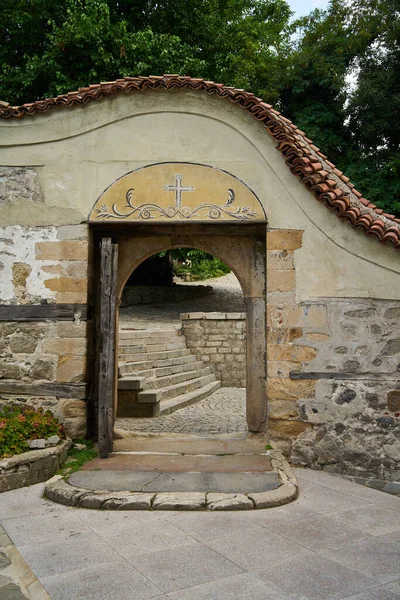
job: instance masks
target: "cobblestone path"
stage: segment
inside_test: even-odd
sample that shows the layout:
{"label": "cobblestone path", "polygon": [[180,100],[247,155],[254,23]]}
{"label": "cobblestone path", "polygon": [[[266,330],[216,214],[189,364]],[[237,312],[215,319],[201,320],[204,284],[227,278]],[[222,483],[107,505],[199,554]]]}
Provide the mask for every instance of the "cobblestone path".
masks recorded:
{"label": "cobblestone path", "polygon": [[245,395],[245,389],[222,387],[205,399],[191,406],[179,410],[169,415],[151,418],[117,418],[114,428],[129,431],[163,433],[186,433],[207,434],[230,433],[247,431],[245,412],[246,408]]}
{"label": "cobblestone path", "polygon": [[158,326],[164,324],[175,327],[180,327],[181,323],[180,318],[180,313],[189,312],[244,312],[245,308],[243,294],[239,283],[233,272],[219,278],[215,278],[198,282],[194,282],[188,283],[180,282],[179,286],[211,285],[213,289],[211,294],[205,297],[172,303],[160,303],[128,306],[120,308],[120,319],[121,325],[127,322],[133,322],[136,327]]}

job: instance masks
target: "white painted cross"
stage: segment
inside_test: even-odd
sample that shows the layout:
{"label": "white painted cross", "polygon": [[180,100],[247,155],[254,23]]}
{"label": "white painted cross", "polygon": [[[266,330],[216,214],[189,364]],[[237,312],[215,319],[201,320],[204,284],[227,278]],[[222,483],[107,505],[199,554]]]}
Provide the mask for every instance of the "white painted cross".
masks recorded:
{"label": "white painted cross", "polygon": [[175,177],[175,185],[164,185],[164,191],[175,191],[175,200],[177,208],[181,207],[182,203],[182,192],[194,192],[194,186],[183,186],[181,185],[183,177],[182,175],[178,174]]}

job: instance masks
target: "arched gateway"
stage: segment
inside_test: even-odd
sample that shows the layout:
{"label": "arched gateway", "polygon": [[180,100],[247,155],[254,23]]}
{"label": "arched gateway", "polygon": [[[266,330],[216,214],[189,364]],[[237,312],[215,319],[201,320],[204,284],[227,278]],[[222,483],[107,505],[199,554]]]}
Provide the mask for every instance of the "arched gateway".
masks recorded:
{"label": "arched gateway", "polygon": [[254,94],[197,79],[168,75],[161,77],[136,77],[90,86],[62,96],[17,107],[0,104],[0,391],[2,402],[22,401],[49,406],[64,422],[67,432],[76,437],[94,433],[98,417],[103,456],[111,449],[115,374],[116,308],[123,285],[134,268],[153,253],[173,247],[200,247],[224,260],[238,276],[247,302],[247,418],[250,431],[265,431],[268,411],[268,433],[296,462],[346,473],[394,478],[400,450],[398,440],[400,405],[400,305],[399,220],[372,205],[299,129]]}

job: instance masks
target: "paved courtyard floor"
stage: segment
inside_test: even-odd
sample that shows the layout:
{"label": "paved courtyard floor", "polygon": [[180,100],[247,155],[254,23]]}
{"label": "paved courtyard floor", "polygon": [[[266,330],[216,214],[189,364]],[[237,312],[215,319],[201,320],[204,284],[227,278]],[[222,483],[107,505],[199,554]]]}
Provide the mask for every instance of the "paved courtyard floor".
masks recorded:
{"label": "paved courtyard floor", "polygon": [[[294,502],[282,507],[264,510],[220,513],[200,512],[112,512],[68,508],[42,499],[42,484],[5,493],[0,496],[0,522],[20,553],[53,600],[371,600],[400,600],[400,499],[321,472],[297,470],[301,496]],[[9,600],[18,596],[6,596],[1,599]]]}
{"label": "paved courtyard floor", "polygon": [[232,388],[222,387],[203,400],[191,406],[179,410],[169,415],[150,418],[117,418],[115,425],[116,430],[161,433],[192,433],[202,435],[210,434],[243,432],[247,430],[246,419],[246,390],[242,388]]}

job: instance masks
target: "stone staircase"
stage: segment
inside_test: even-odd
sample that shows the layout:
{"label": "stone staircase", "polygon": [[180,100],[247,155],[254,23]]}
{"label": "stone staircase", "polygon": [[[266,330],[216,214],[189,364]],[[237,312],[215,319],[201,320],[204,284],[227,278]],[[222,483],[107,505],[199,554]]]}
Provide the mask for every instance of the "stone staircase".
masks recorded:
{"label": "stone staircase", "polygon": [[117,417],[150,417],[169,414],[179,409],[195,403],[209,395],[220,387],[221,383],[205,364],[196,358],[186,346],[186,341],[180,329],[156,329],[136,330],[124,328],[119,331],[118,398]]}

